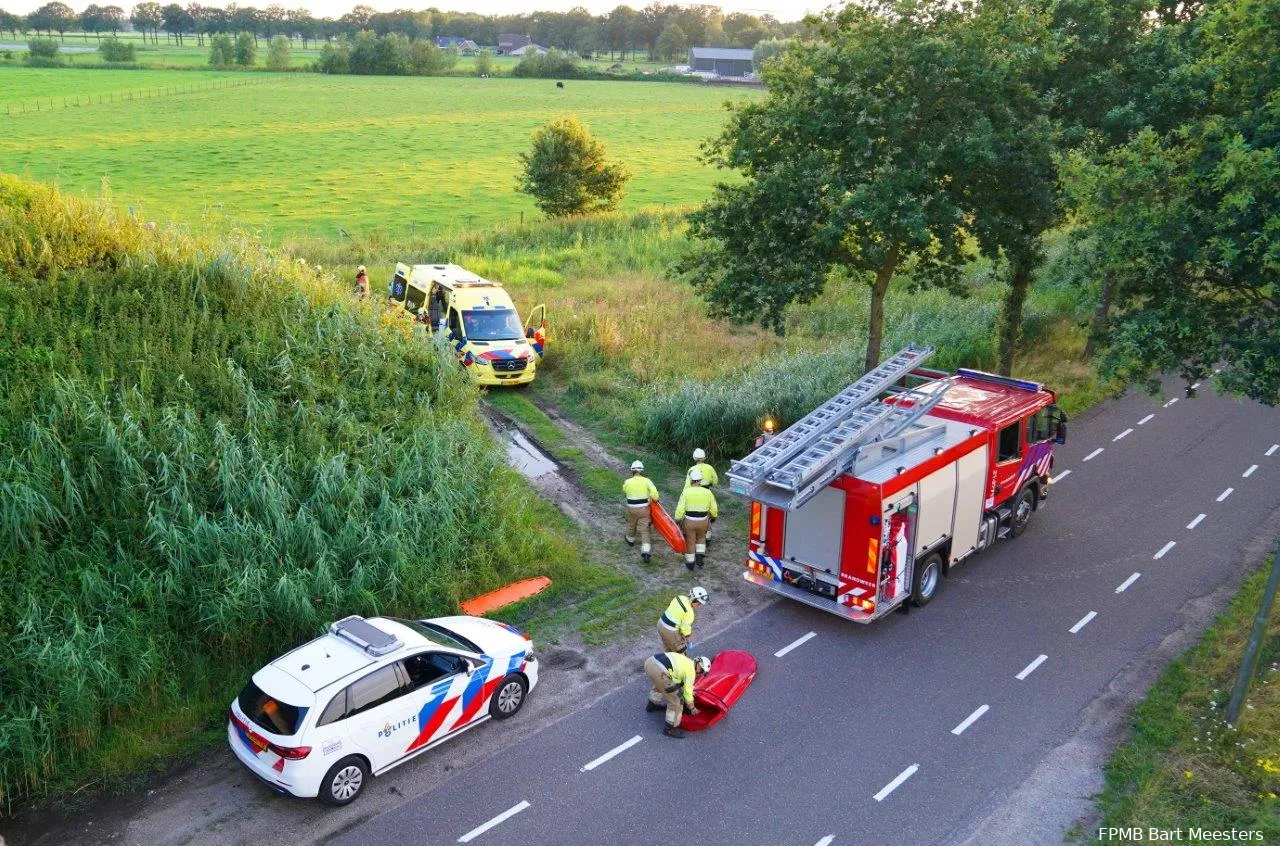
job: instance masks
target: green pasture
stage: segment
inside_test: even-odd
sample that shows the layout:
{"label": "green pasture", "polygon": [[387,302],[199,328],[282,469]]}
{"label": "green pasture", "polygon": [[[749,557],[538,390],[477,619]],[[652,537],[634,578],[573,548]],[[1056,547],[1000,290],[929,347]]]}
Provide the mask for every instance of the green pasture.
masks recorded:
{"label": "green pasture", "polygon": [[[699,160],[699,144],[721,127],[725,98],[757,93],[646,82],[568,81],[562,89],[549,80],[241,74],[266,83],[4,117],[6,131],[0,134],[0,169],[55,183],[71,194],[94,196],[108,183],[115,198],[154,220],[171,219],[196,228],[249,227],[270,235],[301,234],[324,236],[379,230],[402,233],[459,230],[535,217],[532,201],[514,191],[519,153],[527,148],[534,128],[555,117],[578,114],[634,174],[623,208],[695,203],[706,197],[718,174]],[[198,80],[192,73],[50,70],[9,68],[0,76],[34,95],[46,84],[60,96],[74,96],[79,85],[88,94],[123,81]]]}
{"label": "green pasture", "polygon": [[[63,107],[63,97],[78,98],[85,104],[91,96],[96,104],[99,95],[118,100],[130,92],[141,98],[142,92],[184,87],[193,88],[216,81],[243,80],[247,75],[233,73],[150,70],[103,70],[82,71],[59,68],[41,68],[7,67],[0,64],[0,117],[4,117],[6,105],[16,111],[24,103],[34,111],[36,101],[42,101],[42,109],[47,109],[52,99],[55,109]],[[17,124],[9,124],[4,134],[22,133]]]}

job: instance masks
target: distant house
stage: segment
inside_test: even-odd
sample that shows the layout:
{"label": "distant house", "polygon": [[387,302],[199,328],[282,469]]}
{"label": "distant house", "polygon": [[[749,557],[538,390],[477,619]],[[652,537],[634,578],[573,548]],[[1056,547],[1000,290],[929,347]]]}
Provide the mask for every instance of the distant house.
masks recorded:
{"label": "distant house", "polygon": [[531,53],[535,53],[539,55],[546,55],[549,51],[545,48],[539,45],[530,43],[510,51],[505,55],[521,57]]}
{"label": "distant house", "polygon": [[498,47],[498,54],[503,55],[512,55],[517,50],[533,43],[530,36],[521,34],[504,34],[499,36]]}
{"label": "distant house", "polygon": [[474,51],[478,49],[478,45],[472,40],[456,36],[437,36],[435,39],[436,46],[441,49],[455,48],[461,52]]}
{"label": "distant house", "polygon": [[753,72],[753,49],[695,47],[690,49],[689,64],[691,72],[710,74],[727,77],[743,77]]}

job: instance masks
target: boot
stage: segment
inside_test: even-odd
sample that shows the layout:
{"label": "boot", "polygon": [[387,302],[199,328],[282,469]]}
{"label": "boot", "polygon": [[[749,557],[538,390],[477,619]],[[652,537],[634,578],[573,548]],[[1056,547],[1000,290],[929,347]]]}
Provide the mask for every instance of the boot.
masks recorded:
{"label": "boot", "polygon": [[629,547],[635,547],[635,540],[630,538],[623,538]]}
{"label": "boot", "polygon": [[681,739],[685,737],[685,731],[677,727],[666,726],[664,730],[665,735],[672,738]]}
{"label": "boot", "polygon": [[645,564],[650,563],[651,559],[651,554],[646,552],[641,554],[642,560]]}
{"label": "boot", "polygon": [[685,563],[686,568],[691,572],[695,570],[695,563],[687,561]]}
{"label": "boot", "polygon": [[697,567],[701,568],[704,566],[704,562],[705,554],[696,554],[696,563]]}
{"label": "boot", "polygon": [[651,702],[647,702],[646,707],[646,712],[659,711],[664,709],[664,705]]}

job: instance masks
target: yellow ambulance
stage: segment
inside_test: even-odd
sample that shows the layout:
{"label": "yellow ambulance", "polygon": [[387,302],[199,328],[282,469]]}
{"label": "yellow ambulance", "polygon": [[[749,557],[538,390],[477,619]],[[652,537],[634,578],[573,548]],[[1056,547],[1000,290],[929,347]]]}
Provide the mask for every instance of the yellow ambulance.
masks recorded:
{"label": "yellow ambulance", "polygon": [[537,366],[545,353],[548,327],[545,304],[536,305],[523,323],[511,298],[500,283],[484,279],[455,264],[421,264],[410,266],[400,263],[387,291],[394,306],[399,306],[445,338],[476,383],[487,386],[527,384],[535,379]]}

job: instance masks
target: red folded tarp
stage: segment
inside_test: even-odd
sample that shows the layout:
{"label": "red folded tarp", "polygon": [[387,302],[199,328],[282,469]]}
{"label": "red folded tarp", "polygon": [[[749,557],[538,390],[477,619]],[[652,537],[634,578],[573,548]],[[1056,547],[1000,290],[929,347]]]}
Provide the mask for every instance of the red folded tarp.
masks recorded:
{"label": "red folded tarp", "polygon": [[671,547],[678,554],[684,554],[685,550],[684,534],[678,525],[659,503],[651,500],[650,505],[651,519],[654,526]]}
{"label": "red folded tarp", "polygon": [[696,680],[694,690],[694,700],[700,712],[695,715],[687,713],[681,718],[680,727],[689,731],[698,731],[709,727],[720,721],[739,699],[754,679],[757,669],[756,659],[749,653],[737,650],[726,650],[713,657],[710,671]]}

